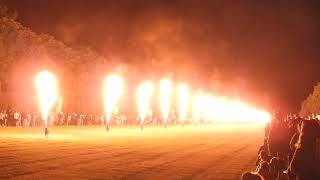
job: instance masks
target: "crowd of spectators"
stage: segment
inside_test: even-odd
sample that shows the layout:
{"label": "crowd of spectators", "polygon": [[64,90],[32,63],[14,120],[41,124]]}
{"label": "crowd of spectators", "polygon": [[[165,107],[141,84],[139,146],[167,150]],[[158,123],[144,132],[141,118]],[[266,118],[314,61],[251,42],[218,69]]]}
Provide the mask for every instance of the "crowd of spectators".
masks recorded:
{"label": "crowd of spectators", "polygon": [[320,121],[315,118],[302,119],[295,116],[288,116],[284,119],[278,114],[271,122],[266,125],[265,130],[265,135],[263,144],[259,149],[256,164],[256,169],[252,172],[247,172],[243,173],[242,178],[244,180],[320,180]]}
{"label": "crowd of spectators", "polygon": [[[50,114],[48,118],[48,122],[49,126],[67,126],[71,125],[75,126],[90,125],[103,125],[105,122],[105,115],[91,114],[65,113],[61,112],[59,113],[54,113]],[[5,126],[29,127],[43,126],[43,121],[41,113],[31,112],[23,112],[8,110],[0,112],[0,126],[4,127]],[[112,118],[112,123],[118,124],[122,124],[127,122],[127,117],[123,115],[117,115]]]}
{"label": "crowd of spectators", "polygon": [[[94,125],[104,125],[106,121],[105,115],[101,114],[88,114],[70,113],[66,113],[60,112],[58,113],[51,113],[47,120],[49,126],[67,126],[71,125],[73,126]],[[10,126],[23,127],[34,127],[43,125],[43,119],[41,113],[33,112],[23,112],[11,110],[4,110],[0,112],[0,127]],[[124,114],[117,113],[113,114],[109,123],[115,125],[128,125],[139,124],[140,122],[139,117],[129,117]],[[144,124],[162,124],[161,118],[158,118],[153,112],[149,112],[145,120],[144,119]],[[174,111],[172,111],[169,118],[168,123],[176,124],[178,123],[177,118]]]}

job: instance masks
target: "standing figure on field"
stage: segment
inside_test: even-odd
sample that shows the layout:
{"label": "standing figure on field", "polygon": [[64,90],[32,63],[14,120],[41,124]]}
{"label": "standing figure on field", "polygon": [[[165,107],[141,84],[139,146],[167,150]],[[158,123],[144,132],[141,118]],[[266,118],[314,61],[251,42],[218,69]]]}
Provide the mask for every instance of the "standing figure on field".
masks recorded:
{"label": "standing figure on field", "polygon": [[21,125],[21,119],[20,114],[16,111],[13,113],[14,121],[17,127],[20,127]]}

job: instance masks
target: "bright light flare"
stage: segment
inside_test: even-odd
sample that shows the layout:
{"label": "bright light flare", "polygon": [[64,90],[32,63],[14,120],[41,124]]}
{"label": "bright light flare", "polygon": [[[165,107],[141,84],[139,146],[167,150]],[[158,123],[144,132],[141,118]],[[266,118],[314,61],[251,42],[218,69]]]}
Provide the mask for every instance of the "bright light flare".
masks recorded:
{"label": "bright light flare", "polygon": [[57,100],[58,98],[57,81],[55,77],[51,72],[47,71],[41,71],[43,72],[39,72],[36,76],[35,82],[36,86],[36,90],[38,97],[42,118],[43,119],[45,123],[45,127],[47,127],[48,123],[48,119],[49,113],[54,104]]}
{"label": "bright light flare", "polygon": [[203,99],[204,98],[202,93],[200,92],[198,92],[198,93],[194,95],[193,102],[192,113],[193,113],[192,117],[193,115],[193,120],[196,124],[197,123],[200,121],[204,106]]}
{"label": "bright light flare", "polygon": [[205,122],[206,123],[210,121],[211,119],[212,121],[213,111],[213,110],[215,107],[213,103],[213,97],[210,95],[207,95],[203,96],[201,100],[202,106],[203,118]]}
{"label": "bright light flare", "polygon": [[238,121],[242,122],[259,123],[263,124],[267,123],[271,120],[271,116],[268,112],[261,110],[255,108],[238,101],[236,101],[232,103],[233,109],[235,113],[235,114],[239,114],[237,116]]}
{"label": "bright light flare", "polygon": [[185,84],[180,84],[178,87],[178,98],[179,108],[179,119],[181,123],[183,123],[187,116],[189,104],[189,90],[187,85]]}
{"label": "bright light flare", "polygon": [[270,113],[257,109],[246,104],[238,100],[232,100],[221,97],[209,96],[203,96],[206,98],[203,100],[205,103],[203,112],[205,121],[226,122],[230,122],[253,123],[260,123],[264,124],[270,121],[271,119]]}
{"label": "bright light flare", "polygon": [[104,82],[104,101],[106,117],[106,122],[107,124],[110,122],[111,116],[113,112],[116,107],[120,97],[123,95],[124,87],[124,81],[120,76],[116,75],[111,75],[107,77]]}
{"label": "bright light flare", "polygon": [[145,83],[140,84],[137,90],[137,104],[139,116],[142,125],[148,113],[149,111],[150,113],[150,106],[153,93],[154,90],[152,82],[148,81],[144,82]]}
{"label": "bright light flare", "polygon": [[210,106],[209,116],[209,120],[216,121],[223,121],[225,122],[230,120],[233,121],[237,121],[236,118],[234,119],[231,117],[233,112],[232,111],[234,110],[230,109],[230,108],[228,100],[222,97],[220,97],[210,96],[209,102]]}
{"label": "bright light flare", "polygon": [[167,123],[169,116],[170,108],[171,90],[171,81],[167,79],[162,79],[160,83],[160,106],[163,118],[165,124],[167,124]]}

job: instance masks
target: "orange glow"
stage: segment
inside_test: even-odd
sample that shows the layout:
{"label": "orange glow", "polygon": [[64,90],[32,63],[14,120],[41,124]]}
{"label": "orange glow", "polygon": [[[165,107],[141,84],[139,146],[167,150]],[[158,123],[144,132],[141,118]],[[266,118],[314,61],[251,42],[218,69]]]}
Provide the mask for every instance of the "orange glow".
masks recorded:
{"label": "orange glow", "polygon": [[210,114],[210,120],[217,121],[223,121],[223,122],[227,121],[232,120],[230,121],[237,121],[237,119],[231,120],[230,117],[231,116],[233,116],[235,112],[233,112],[233,108],[230,105],[228,100],[222,97],[217,97],[211,96],[210,103],[213,107],[212,106],[212,110]]}
{"label": "orange glow", "polygon": [[104,86],[104,101],[106,117],[106,123],[108,124],[110,121],[112,113],[116,107],[120,97],[122,96],[124,88],[124,81],[120,76],[116,75],[110,75],[105,79]]}
{"label": "orange glow", "polygon": [[216,108],[214,104],[213,103],[213,99],[214,97],[210,95],[206,95],[202,97],[203,111],[203,116],[204,120],[206,123],[210,121],[211,119],[212,121],[212,117],[214,112],[214,108]]}
{"label": "orange glow", "polygon": [[189,90],[187,85],[185,84],[180,84],[178,87],[178,92],[179,112],[179,119],[181,123],[183,123],[187,116],[189,104]]}
{"label": "orange glow", "polygon": [[56,112],[57,113],[58,113],[62,112],[63,102],[63,97],[60,97],[57,103]]}
{"label": "orange glow", "polygon": [[271,116],[268,112],[257,109],[248,105],[237,100],[230,100],[225,98],[212,96],[205,96],[204,103],[205,101],[204,112],[203,110],[205,122],[206,121],[225,122],[232,122],[255,123],[264,123],[262,124],[269,122],[271,118]]}
{"label": "orange glow", "polygon": [[137,104],[139,116],[141,122],[143,125],[144,119],[145,121],[146,116],[150,110],[151,99],[153,94],[153,86],[152,82],[148,81],[146,81],[139,86],[137,90]]}
{"label": "orange glow", "polygon": [[231,107],[229,108],[232,108],[234,112],[234,116],[229,117],[232,118],[234,118],[238,120],[238,122],[245,122],[258,123],[262,123],[264,124],[270,121],[271,120],[271,116],[270,113],[251,107],[239,101],[233,101],[235,102],[231,102]]}
{"label": "orange glow", "polygon": [[36,85],[36,89],[40,106],[42,117],[45,123],[45,127],[47,127],[48,123],[48,116],[51,109],[58,98],[57,81],[55,77],[51,72],[47,71],[43,71],[39,73],[38,73],[35,80]]}
{"label": "orange glow", "polygon": [[163,118],[165,124],[166,124],[169,117],[170,108],[171,90],[171,81],[167,79],[163,79],[160,84],[160,105]]}
{"label": "orange glow", "polygon": [[195,96],[194,94],[193,105],[193,110],[192,108],[193,116],[193,120],[196,124],[197,123],[200,121],[202,112],[203,112],[203,96],[201,92],[198,92]]}

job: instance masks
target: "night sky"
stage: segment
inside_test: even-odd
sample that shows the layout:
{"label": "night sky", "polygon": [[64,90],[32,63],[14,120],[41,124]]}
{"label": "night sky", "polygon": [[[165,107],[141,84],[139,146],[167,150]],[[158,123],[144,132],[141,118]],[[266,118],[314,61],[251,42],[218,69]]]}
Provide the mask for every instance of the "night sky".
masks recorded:
{"label": "night sky", "polygon": [[[158,41],[151,41],[151,46],[160,49],[169,48],[159,52],[167,52],[169,57],[176,51],[183,55],[185,62],[191,65],[207,67],[201,70],[205,73],[214,69],[222,69],[219,76],[236,76],[246,83],[246,90],[255,94],[264,94],[271,104],[280,105],[292,111],[298,110],[301,102],[311,91],[313,87],[320,79],[320,1],[255,1],[239,1],[171,0],[164,1],[150,0],[116,0],[112,1],[90,0],[0,0],[0,4],[5,4],[12,10],[16,10],[23,25],[27,26],[37,33],[48,33],[71,46],[88,46],[97,51],[105,57],[109,57],[126,53],[133,48],[127,45],[139,38],[154,39]],[[211,56],[209,52],[213,49],[221,49],[222,45],[228,48],[222,48],[226,52],[219,56]]]}

